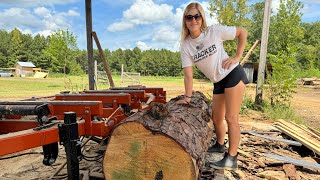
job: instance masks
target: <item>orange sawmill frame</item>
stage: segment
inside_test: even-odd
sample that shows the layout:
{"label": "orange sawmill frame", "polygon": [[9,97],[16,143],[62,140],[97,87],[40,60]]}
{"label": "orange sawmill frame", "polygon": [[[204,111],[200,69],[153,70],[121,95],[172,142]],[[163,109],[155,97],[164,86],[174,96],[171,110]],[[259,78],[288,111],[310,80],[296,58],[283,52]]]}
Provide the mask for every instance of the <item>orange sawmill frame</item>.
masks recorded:
{"label": "orange sawmill frame", "polygon": [[[142,103],[146,103],[148,99],[147,93],[151,93],[155,97],[151,102],[157,102],[166,103],[166,92],[161,88],[148,88],[144,87],[134,88],[122,88],[107,90],[100,90],[84,91],[79,94],[61,94],[53,96],[53,101],[27,101],[5,102],[0,103],[6,105],[38,105],[47,104],[50,111],[49,117],[55,117],[59,120],[53,120],[49,125],[39,126],[39,123],[35,120],[28,120],[18,119],[22,116],[12,114],[8,115],[8,119],[0,120],[0,133],[8,133],[0,136],[0,156],[1,156],[53,143],[59,142],[59,132],[57,124],[62,122],[63,118],[65,112],[75,112],[78,119],[78,132],[79,136],[92,136],[107,137],[110,133],[115,125],[127,117],[125,110],[120,107],[124,105],[130,107],[130,109],[142,110]],[[100,121],[95,120],[100,117]]]}

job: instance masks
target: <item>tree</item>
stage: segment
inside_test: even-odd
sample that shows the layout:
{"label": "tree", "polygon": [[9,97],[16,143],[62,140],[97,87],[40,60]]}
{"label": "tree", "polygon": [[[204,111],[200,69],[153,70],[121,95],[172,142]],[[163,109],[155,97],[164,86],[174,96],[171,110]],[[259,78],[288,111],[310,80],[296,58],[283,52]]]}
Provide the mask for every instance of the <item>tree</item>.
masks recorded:
{"label": "tree", "polygon": [[[209,0],[209,10],[211,11],[210,15],[214,17],[217,17],[218,23],[221,25],[234,26],[239,26],[243,27],[248,28],[250,24],[250,21],[247,16],[249,12],[249,8],[246,4],[248,0]],[[230,55],[234,55],[236,51],[236,42],[234,41],[227,41],[224,45],[225,49]]]}
{"label": "tree", "polygon": [[258,2],[250,6],[250,11],[252,16],[251,18],[252,22],[250,25],[250,35],[252,35],[248,37],[249,39],[250,37],[251,41],[255,41],[257,39],[261,39],[262,33],[263,16],[264,10],[264,2]]}
{"label": "tree", "polygon": [[50,57],[47,57],[43,51],[47,46],[47,42],[45,37],[41,35],[37,34],[33,39],[33,40],[29,46],[30,55],[29,55],[28,59],[36,65],[34,66],[40,67],[44,69],[48,69],[50,67],[49,60]]}
{"label": "tree", "polygon": [[74,37],[73,33],[68,31],[58,30],[60,31],[58,31],[51,35],[49,42],[49,46],[44,50],[45,54],[49,56],[51,59],[51,65],[50,69],[54,72],[62,72],[66,74],[67,73],[76,74],[81,72],[81,68],[79,64],[77,64],[74,57],[75,57],[75,53],[77,49],[76,42],[76,37]]}
{"label": "tree", "polygon": [[302,23],[302,27],[304,30],[304,37],[302,43],[300,43],[298,56],[297,58],[297,62],[301,64],[302,68],[313,69],[320,69],[320,35],[319,31],[320,27],[320,21],[317,21],[313,23]]}
{"label": "tree", "polygon": [[301,27],[301,18],[302,14],[299,10],[303,7],[302,3],[295,0],[285,0],[287,1],[280,0],[280,7],[277,14],[273,17],[273,21],[271,21],[271,31],[270,29],[271,37],[270,35],[271,41],[269,45],[270,49],[270,53],[269,55],[273,69],[272,76],[269,76],[267,82],[269,85],[269,95],[271,105],[279,105],[286,104],[290,101],[291,95],[296,85],[294,74],[294,69],[297,68],[297,55],[298,45],[301,41],[303,37],[303,31]]}
{"label": "tree", "polygon": [[294,88],[296,88],[296,79],[294,71],[295,71],[293,67],[295,66],[296,62],[296,51],[295,47],[288,47],[288,49],[284,51],[285,50],[281,51],[276,55],[270,55],[271,62],[273,69],[272,75],[268,74],[267,83],[269,85],[267,89],[268,95],[268,97],[272,106],[281,105],[290,105],[290,101],[294,92]]}
{"label": "tree", "polygon": [[33,42],[33,38],[31,34],[21,34],[22,45],[21,46],[21,54],[20,61],[26,62],[29,61],[35,63],[35,58],[33,54],[32,53],[32,49],[30,47]]}
{"label": "tree", "polygon": [[0,53],[0,67],[5,68],[7,67],[7,60],[6,55],[5,57],[1,51]]}
{"label": "tree", "polygon": [[[87,51],[85,50],[76,50],[75,55],[75,62],[81,66],[82,71],[87,72],[88,72],[88,62]],[[99,67],[98,69],[100,70]],[[98,62],[99,64],[99,61]]]}
{"label": "tree", "polygon": [[0,30],[0,67],[4,68],[8,68],[9,66],[8,61],[8,57],[9,51],[8,53],[9,48],[10,38],[9,34],[5,31],[4,30]]}
{"label": "tree", "polygon": [[110,60],[110,65],[109,63],[110,68],[118,72],[121,72],[121,65],[124,64],[125,64],[125,58],[123,50],[119,48],[119,49],[116,50],[111,53]]}
{"label": "tree", "polygon": [[10,39],[8,51],[8,61],[7,65],[8,67],[12,67],[19,61],[25,61],[23,54],[22,47],[22,43],[23,43],[22,39],[22,35],[20,31],[18,29],[14,29],[9,33],[10,37]]}
{"label": "tree", "polygon": [[[250,6],[251,22],[248,28],[249,29],[248,44],[249,45],[251,46],[253,42],[254,42],[257,40],[261,40],[262,36],[262,30],[264,7],[264,2],[258,2]],[[250,61],[255,62],[257,62],[259,59],[259,54],[260,46],[258,46],[249,57]]]}
{"label": "tree", "polygon": [[300,11],[303,7],[302,3],[296,0],[280,0],[280,6],[276,15],[272,17],[270,28],[270,35],[269,52],[273,54],[278,54],[278,52],[282,50],[286,51],[289,46],[292,46],[302,41],[304,36],[304,32],[301,26],[301,20],[302,14]]}

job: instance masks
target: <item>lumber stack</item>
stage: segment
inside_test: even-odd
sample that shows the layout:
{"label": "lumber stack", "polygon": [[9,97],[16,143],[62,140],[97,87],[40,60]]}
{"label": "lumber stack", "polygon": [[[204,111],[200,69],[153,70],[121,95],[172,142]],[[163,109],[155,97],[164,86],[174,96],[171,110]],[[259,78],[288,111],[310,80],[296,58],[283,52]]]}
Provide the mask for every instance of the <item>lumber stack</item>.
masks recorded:
{"label": "lumber stack", "polygon": [[282,120],[278,120],[275,126],[283,132],[292,138],[298,141],[311,150],[317,154],[320,155],[320,133],[313,129],[312,128],[297,124],[293,122],[289,122]]}
{"label": "lumber stack", "polygon": [[108,142],[103,162],[103,171],[106,179],[135,179],[139,180],[144,179],[188,179],[193,180],[199,178],[199,171],[205,163],[205,157],[207,149],[212,137],[212,122],[208,111],[209,109],[208,102],[205,96],[199,92],[193,93],[191,104],[178,104],[175,102],[184,97],[180,96],[170,100],[167,104],[153,103],[149,109],[137,112],[115,127]]}
{"label": "lumber stack", "polygon": [[319,86],[320,84],[320,79],[318,78],[302,78],[298,80],[299,84],[300,84],[304,86]]}

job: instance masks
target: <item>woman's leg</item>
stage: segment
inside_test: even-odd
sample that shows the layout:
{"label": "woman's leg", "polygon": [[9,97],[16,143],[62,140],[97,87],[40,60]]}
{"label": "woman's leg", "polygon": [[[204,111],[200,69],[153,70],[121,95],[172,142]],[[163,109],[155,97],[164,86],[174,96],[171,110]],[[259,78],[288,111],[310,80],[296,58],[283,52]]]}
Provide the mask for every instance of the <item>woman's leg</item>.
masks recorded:
{"label": "woman's leg", "polygon": [[213,94],[212,101],[212,118],[215,129],[215,131],[217,138],[217,142],[221,145],[225,144],[224,143],[225,136],[226,132],[226,130],[225,126],[223,122],[225,115],[225,95],[223,94]]}
{"label": "woman's leg", "polygon": [[228,127],[229,147],[229,154],[234,157],[237,153],[238,148],[240,140],[240,132],[239,119],[238,121],[241,106],[245,89],[245,84],[241,81],[235,86],[230,88],[226,88],[225,91],[225,97],[226,113],[225,117],[227,122]]}

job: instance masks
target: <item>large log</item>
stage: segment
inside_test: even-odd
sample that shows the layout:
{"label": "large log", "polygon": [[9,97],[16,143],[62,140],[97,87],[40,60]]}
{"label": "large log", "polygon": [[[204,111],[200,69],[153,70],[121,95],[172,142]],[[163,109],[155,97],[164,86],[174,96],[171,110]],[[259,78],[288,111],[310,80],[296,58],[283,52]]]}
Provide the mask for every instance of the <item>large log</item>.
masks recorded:
{"label": "large log", "polygon": [[117,125],[113,131],[108,142],[103,162],[103,170],[106,179],[128,179],[132,180],[153,179],[179,179],[192,180],[197,179],[199,175],[199,171],[205,163],[205,157],[207,149],[212,137],[212,125],[207,98],[201,92],[194,92],[193,96],[190,104],[178,104],[175,102],[184,97],[180,96],[170,100],[167,104],[153,103],[149,110],[138,112],[129,117],[123,122]]}

